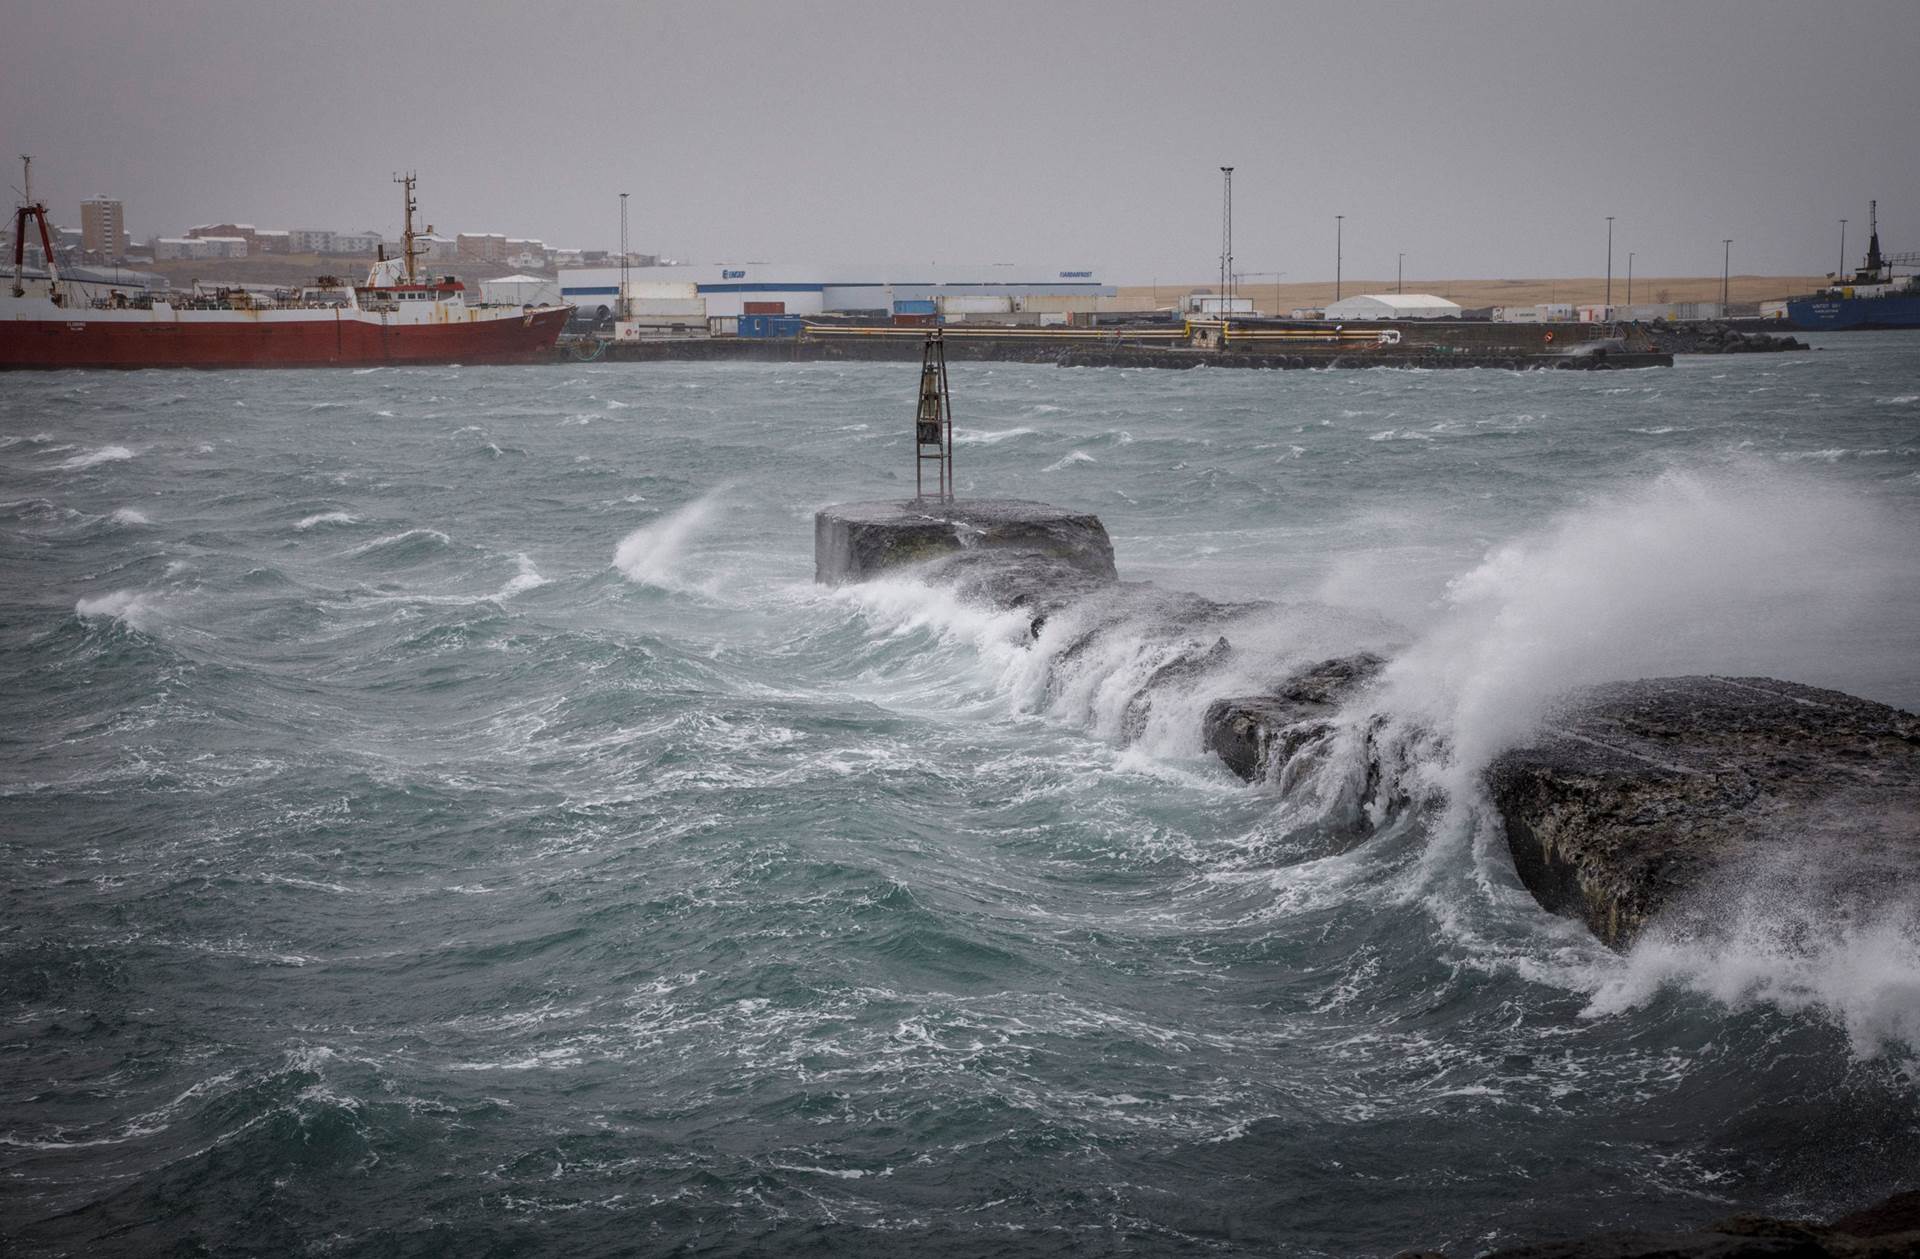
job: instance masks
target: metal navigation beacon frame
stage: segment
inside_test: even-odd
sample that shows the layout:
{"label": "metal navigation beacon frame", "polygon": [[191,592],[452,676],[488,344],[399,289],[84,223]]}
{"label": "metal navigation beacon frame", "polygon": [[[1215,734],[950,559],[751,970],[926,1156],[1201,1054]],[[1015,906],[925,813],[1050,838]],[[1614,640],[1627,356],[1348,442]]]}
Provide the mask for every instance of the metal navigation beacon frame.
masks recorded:
{"label": "metal navigation beacon frame", "polygon": [[952,503],[954,496],[952,461],[952,428],[950,398],[942,333],[937,328],[925,339],[915,423],[916,467],[916,502],[928,498],[924,482],[928,463],[936,465],[937,497],[942,503]]}

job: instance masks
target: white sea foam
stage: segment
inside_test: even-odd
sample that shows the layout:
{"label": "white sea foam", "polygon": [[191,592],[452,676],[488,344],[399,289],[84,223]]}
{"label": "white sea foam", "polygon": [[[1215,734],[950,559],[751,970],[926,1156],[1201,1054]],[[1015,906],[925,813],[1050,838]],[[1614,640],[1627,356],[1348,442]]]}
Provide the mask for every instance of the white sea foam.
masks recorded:
{"label": "white sea foam", "polygon": [[[1481,794],[1480,772],[1502,751],[1532,736],[1568,689],[1603,681],[1689,673],[1760,674],[1870,691],[1869,679],[1900,686],[1887,672],[1888,644],[1907,644],[1920,576],[1909,525],[1824,482],[1748,468],[1711,476],[1677,473],[1575,510],[1540,532],[1496,548],[1450,585],[1437,621],[1385,669],[1377,690],[1350,705],[1344,742],[1329,758],[1330,772],[1356,779],[1371,762],[1409,797],[1444,803],[1431,817],[1426,850],[1408,885],[1480,962],[1591,994],[1589,1013],[1596,1017],[1637,1007],[1666,987],[1685,988],[1735,1007],[1758,1003],[1829,1018],[1864,1056],[1902,1045],[1920,1052],[1920,912],[1876,897],[1873,879],[1810,880],[1808,871],[1833,870],[1837,858],[1745,858],[1647,932],[1625,962],[1571,948],[1543,923],[1534,950],[1503,948],[1489,940],[1482,917],[1529,911],[1513,888],[1499,833]],[[1461,876],[1470,879],[1472,910],[1460,901]]]}
{"label": "white sea foam", "polygon": [[118,445],[111,445],[99,449],[72,456],[57,465],[61,470],[79,470],[106,463],[132,460],[136,454],[126,446]]}
{"label": "white sea foam", "polygon": [[1670,987],[1701,994],[1731,1009],[1764,1004],[1792,1013],[1811,1012],[1843,1029],[1856,1056],[1920,1055],[1920,903],[1869,898],[1894,885],[1883,879],[1848,877],[1851,855],[1835,851],[1807,852],[1788,846],[1730,868],[1645,933],[1625,959],[1598,974],[1585,1015],[1599,1018],[1639,1007]]}
{"label": "white sea foam", "polygon": [[1059,471],[1076,464],[1089,464],[1097,462],[1093,456],[1079,449],[1074,449],[1060,459],[1047,466],[1044,470],[1048,472]]}
{"label": "white sea foam", "polygon": [[690,503],[633,530],[617,545],[612,564],[628,579],[636,583],[667,589],[684,589],[680,568],[690,542],[710,525],[716,516],[722,489],[716,488]]}
{"label": "white sea foam", "polygon": [[310,515],[303,518],[295,524],[294,528],[299,531],[306,531],[322,525],[349,525],[358,523],[358,518],[345,511],[336,510]]}
{"label": "white sea foam", "polygon": [[1884,639],[1888,618],[1899,619],[1920,574],[1906,529],[1842,490],[1761,470],[1706,476],[1675,472],[1626,493],[1572,511],[1542,532],[1495,548],[1480,564],[1449,583],[1441,618],[1386,671],[1386,709],[1443,733],[1453,747],[1454,768],[1468,776],[1533,729],[1557,697],[1578,686],[1609,680],[1689,673],[1759,674],[1834,684],[1848,675],[1852,655]]}
{"label": "white sea foam", "polygon": [[521,553],[516,555],[517,575],[509,580],[494,597],[504,599],[547,584],[549,579],[541,575],[528,555]]}
{"label": "white sea foam", "polygon": [[425,528],[415,528],[378,538],[350,549],[344,554],[356,557],[403,542],[418,538],[429,539],[441,546],[451,545],[451,539],[447,534],[437,529]]}
{"label": "white sea foam", "polygon": [[953,435],[953,442],[957,445],[984,444],[994,444],[1022,436],[1034,434],[1037,430],[1027,427],[1018,427],[1006,430],[973,430],[956,428]]}
{"label": "white sea foam", "polygon": [[132,628],[143,630],[149,626],[156,608],[151,597],[142,593],[122,590],[98,597],[79,599],[75,606],[76,615],[85,618],[116,619]]}
{"label": "white sea foam", "polygon": [[111,513],[110,519],[119,524],[133,526],[143,526],[151,523],[150,518],[140,511],[129,507],[121,507]]}

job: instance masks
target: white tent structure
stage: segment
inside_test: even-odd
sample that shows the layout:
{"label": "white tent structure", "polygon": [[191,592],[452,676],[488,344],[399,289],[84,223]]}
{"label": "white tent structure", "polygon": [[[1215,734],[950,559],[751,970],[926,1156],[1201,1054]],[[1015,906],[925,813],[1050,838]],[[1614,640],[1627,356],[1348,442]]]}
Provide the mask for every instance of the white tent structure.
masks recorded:
{"label": "white tent structure", "polygon": [[1430,294],[1407,293],[1403,294],[1372,294],[1356,295],[1328,305],[1323,317],[1330,320],[1366,321],[1371,320],[1455,318],[1461,317],[1462,307],[1444,298]]}
{"label": "white tent structure", "polygon": [[490,304],[548,306],[561,304],[560,286],[557,280],[524,274],[516,274],[481,282],[481,300]]}

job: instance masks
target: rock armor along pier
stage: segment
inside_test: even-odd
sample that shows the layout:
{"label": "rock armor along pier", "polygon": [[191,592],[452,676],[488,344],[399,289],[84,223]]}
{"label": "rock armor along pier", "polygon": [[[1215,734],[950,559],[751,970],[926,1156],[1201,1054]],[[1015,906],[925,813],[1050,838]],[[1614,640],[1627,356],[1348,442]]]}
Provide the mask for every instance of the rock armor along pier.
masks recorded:
{"label": "rock armor along pier", "polygon": [[[1611,683],[1575,693],[1542,736],[1498,756],[1483,775],[1520,878],[1544,908],[1582,919],[1608,945],[1623,950],[1656,918],[1686,927],[1747,896],[1740,882],[1759,870],[1848,912],[1892,906],[1920,893],[1920,717],[1857,697],[1766,678],[1676,677]],[[826,507],[815,518],[816,581],[837,585],[906,570],[982,605],[1029,613],[1035,650],[1047,650],[1050,674],[1077,669],[1107,644],[1122,643],[1141,667],[1124,708],[1120,738],[1138,739],[1160,703],[1176,715],[1198,711],[1197,739],[1243,779],[1289,793],[1344,733],[1366,764],[1354,774],[1349,805],[1326,831],[1331,842],[1362,843],[1382,821],[1413,805],[1378,739],[1410,737],[1442,751],[1444,731],[1407,731],[1368,707],[1385,658],[1369,650],[1298,666],[1247,693],[1249,661],[1232,639],[1278,609],[1265,603],[1229,603],[1118,579],[1111,541],[1097,516],[1015,500],[905,500]]]}

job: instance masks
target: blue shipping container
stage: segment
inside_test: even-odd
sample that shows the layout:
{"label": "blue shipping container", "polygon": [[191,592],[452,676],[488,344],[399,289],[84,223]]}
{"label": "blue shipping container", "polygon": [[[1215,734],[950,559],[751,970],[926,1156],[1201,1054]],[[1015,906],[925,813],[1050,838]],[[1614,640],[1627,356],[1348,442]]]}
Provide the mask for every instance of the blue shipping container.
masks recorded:
{"label": "blue shipping container", "polygon": [[933,299],[916,299],[914,300],[896,300],[893,304],[893,314],[936,314],[936,305]]}
{"label": "blue shipping container", "polygon": [[744,337],[767,338],[795,338],[800,335],[804,321],[797,316],[777,315],[742,315],[738,318],[737,335]]}

